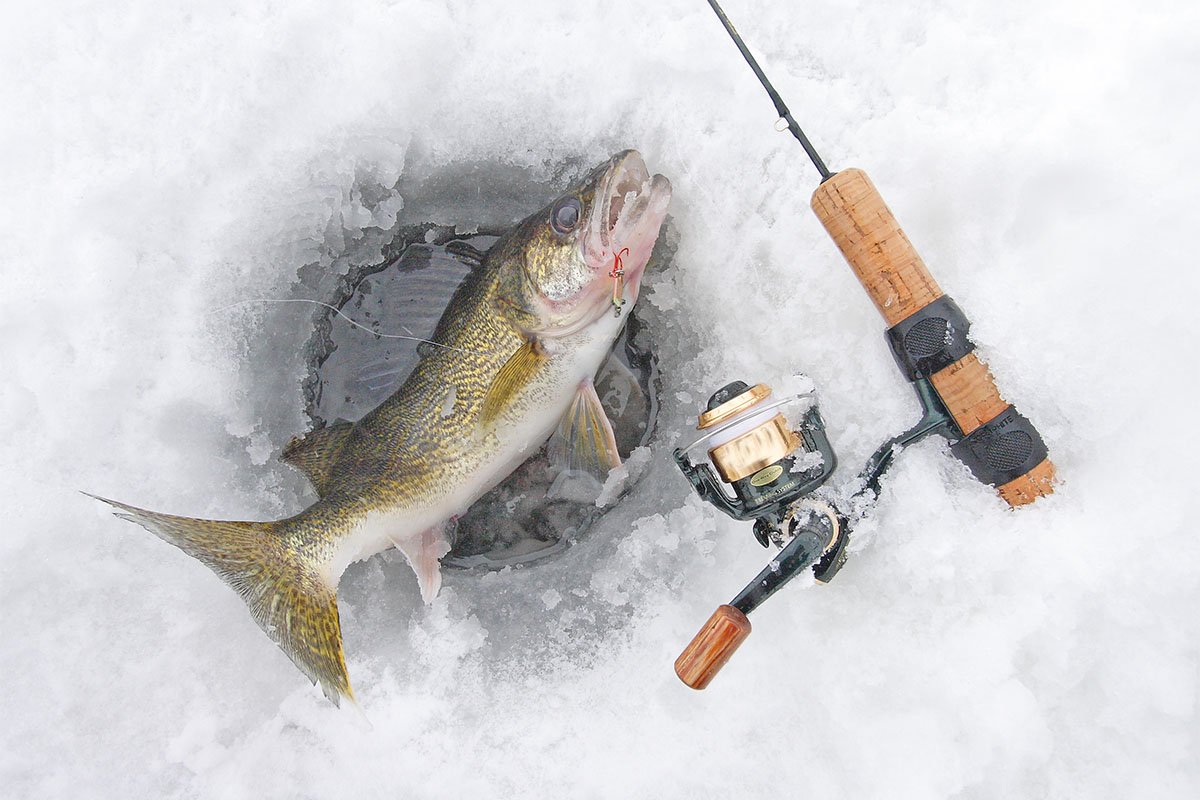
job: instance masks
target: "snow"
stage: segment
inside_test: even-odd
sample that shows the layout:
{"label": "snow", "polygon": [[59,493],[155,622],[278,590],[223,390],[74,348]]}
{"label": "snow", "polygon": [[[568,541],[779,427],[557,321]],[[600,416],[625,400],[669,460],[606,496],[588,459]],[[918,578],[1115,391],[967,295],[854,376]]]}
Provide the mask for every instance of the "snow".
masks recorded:
{"label": "snow", "polygon": [[[916,404],[885,349],[881,321],[807,207],[816,176],[704,2],[190,2],[57,2],[5,8],[0,26],[0,264],[0,427],[2,603],[0,783],[10,797],[780,797],[1196,797],[1200,792],[1198,549],[1192,525],[1197,271],[1192,266],[1200,8],[1189,2],[779,2],[727,0],[724,6],[830,165],[866,168],[941,283],[960,304],[1002,389],[1042,431],[1065,482],[1054,496],[1014,513],[933,441],[906,449],[854,539],[849,563],[828,587],[801,577],[753,614],[754,634],[707,691],[683,688],[670,665],[699,625],[770,560],[748,530],[700,504],[669,460],[707,394],[733,378],[781,386],[799,371],[813,379],[846,481],[879,443],[916,420]],[[397,553],[352,566],[339,591],[349,669],[366,719],[332,708],[253,624],[238,598],[194,560],[110,515],[80,489],[175,513],[263,520],[291,513],[310,499],[299,475],[272,456],[304,427],[302,350],[312,309],[241,301],[323,296],[334,275],[378,256],[396,219],[472,227],[489,202],[511,217],[519,202],[486,194],[489,169],[548,185],[629,145],[674,182],[672,270],[648,277],[642,300],[658,341],[664,404],[645,479],[575,546],[551,563],[485,575],[454,573],[429,609]],[[473,191],[419,193],[430,175]]]}

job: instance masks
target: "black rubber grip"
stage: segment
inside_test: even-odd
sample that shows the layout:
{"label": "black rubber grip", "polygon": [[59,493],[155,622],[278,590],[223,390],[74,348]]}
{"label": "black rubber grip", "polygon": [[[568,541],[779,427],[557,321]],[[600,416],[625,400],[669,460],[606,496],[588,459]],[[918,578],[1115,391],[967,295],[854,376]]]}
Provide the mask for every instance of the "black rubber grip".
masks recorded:
{"label": "black rubber grip", "polygon": [[974,345],[968,337],[970,322],[950,296],[944,295],[888,329],[886,335],[898,366],[909,381],[931,376],[975,350]]}
{"label": "black rubber grip", "polygon": [[994,486],[1005,484],[1025,474],[1048,457],[1048,449],[1031,422],[1010,405],[1005,411],[950,447],[954,455],[967,466],[978,480]]}

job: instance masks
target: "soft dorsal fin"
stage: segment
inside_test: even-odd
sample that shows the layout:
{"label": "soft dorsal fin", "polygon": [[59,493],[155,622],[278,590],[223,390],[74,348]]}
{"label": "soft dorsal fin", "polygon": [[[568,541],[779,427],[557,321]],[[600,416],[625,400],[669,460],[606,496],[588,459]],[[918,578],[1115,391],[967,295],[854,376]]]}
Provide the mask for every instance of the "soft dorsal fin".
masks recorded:
{"label": "soft dorsal fin", "polygon": [[281,460],[303,471],[319,495],[324,495],[333,465],[336,461],[353,427],[353,423],[341,422],[331,426],[313,431],[301,437],[293,438],[283,450],[281,456]]}
{"label": "soft dorsal fin", "polygon": [[497,373],[492,382],[484,399],[481,415],[481,420],[484,425],[488,425],[495,421],[509,405],[513,397],[525,386],[548,357],[540,343],[535,338],[527,338],[518,350],[514,353]]}

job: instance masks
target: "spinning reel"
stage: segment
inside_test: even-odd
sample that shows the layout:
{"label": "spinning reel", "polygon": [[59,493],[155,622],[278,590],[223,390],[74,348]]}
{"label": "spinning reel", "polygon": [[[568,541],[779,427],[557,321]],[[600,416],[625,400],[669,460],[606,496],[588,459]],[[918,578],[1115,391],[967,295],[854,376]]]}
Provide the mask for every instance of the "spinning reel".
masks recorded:
{"label": "spinning reel", "polygon": [[[850,520],[837,508],[830,493],[818,491],[832,475],[838,464],[813,395],[792,396],[774,400],[770,387],[735,381],[715,392],[698,418],[699,438],[673,452],[676,464],[701,498],[738,521],[754,521],[754,536],[762,546],[781,548],[764,569],[727,604],[720,606],[674,663],[679,678],[694,689],[704,689],[752,631],[747,615],[803,570],[811,568],[818,583],[828,583],[845,563],[850,532]],[[921,377],[912,383],[923,411],[920,421],[912,428],[882,444],[866,464],[850,501],[867,494],[877,495],[882,477],[902,448],[936,433],[957,444],[964,436],[927,379]],[[707,460],[693,463],[688,453],[705,445]],[[800,417],[795,429],[786,421],[785,409]]]}
{"label": "spinning reel", "polygon": [[[804,568],[812,567],[818,581],[828,582],[844,564],[849,530],[846,519],[830,501],[812,496],[834,472],[838,464],[815,400],[811,395],[772,400],[772,390],[763,383],[752,387],[735,380],[713,394],[697,423],[702,435],[688,446],[674,450],[675,462],[701,497],[738,521],[754,520],[754,536],[763,547],[777,546],[782,551],[729,604],[720,606],[676,662],[676,673],[692,688],[703,689],[752,630],[747,615]],[[688,452],[706,444],[709,463],[692,464]],[[802,414],[797,430],[792,430],[783,412],[788,407]]]}

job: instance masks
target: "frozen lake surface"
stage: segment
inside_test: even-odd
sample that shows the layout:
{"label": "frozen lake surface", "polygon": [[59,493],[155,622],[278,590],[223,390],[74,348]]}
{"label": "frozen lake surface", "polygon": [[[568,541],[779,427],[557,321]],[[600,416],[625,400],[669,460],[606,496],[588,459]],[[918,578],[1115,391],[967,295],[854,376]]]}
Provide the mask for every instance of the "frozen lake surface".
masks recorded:
{"label": "frozen lake surface", "polygon": [[[678,683],[670,664],[701,622],[767,562],[748,530],[699,503],[669,460],[708,393],[732,379],[780,384],[799,371],[813,378],[846,481],[879,443],[916,421],[916,405],[885,346],[882,322],[807,205],[818,178],[704,2],[475,2],[57,2],[0,11],[0,478],[0,601],[8,629],[0,648],[0,783],[10,797],[571,797],[1188,798],[1200,795],[1197,681],[1200,674],[1200,550],[1192,514],[1197,276],[1188,236],[1195,230],[1200,6],[1181,2],[728,2],[724,6],[831,167],[867,169],[942,286],[961,304],[1000,387],[1042,431],[1064,482],[1054,496],[1015,513],[933,440],[903,453],[841,574],[826,588],[800,578],[753,615],[755,633],[709,690],[696,694]],[[627,146],[673,182],[671,268],[646,276],[641,301],[659,362],[663,399],[642,482],[575,547],[545,564],[487,574],[449,572],[441,596],[427,609],[401,556],[388,553],[350,567],[338,592],[349,669],[369,724],[329,704],[252,622],[239,599],[201,565],[79,494],[82,489],[180,515],[277,519],[312,500],[302,477],[275,457],[307,424],[303,387],[313,308],[242,301],[325,296],[343,273],[382,257],[394,227],[426,221],[455,227],[524,216],[546,199],[508,195],[486,179],[501,173],[548,188]]]}

